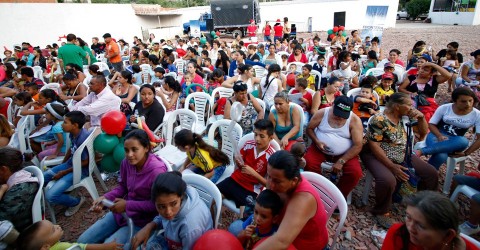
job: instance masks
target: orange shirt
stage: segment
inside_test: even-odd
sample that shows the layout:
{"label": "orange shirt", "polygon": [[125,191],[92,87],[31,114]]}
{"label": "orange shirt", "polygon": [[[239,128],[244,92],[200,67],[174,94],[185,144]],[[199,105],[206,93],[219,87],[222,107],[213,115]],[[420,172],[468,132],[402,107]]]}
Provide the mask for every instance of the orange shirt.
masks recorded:
{"label": "orange shirt", "polygon": [[113,63],[117,63],[122,62],[122,56],[121,58],[119,47],[117,43],[113,41],[113,39],[108,43],[106,45],[106,49],[107,55],[113,54],[117,53],[117,55],[113,57],[109,58],[110,62]]}

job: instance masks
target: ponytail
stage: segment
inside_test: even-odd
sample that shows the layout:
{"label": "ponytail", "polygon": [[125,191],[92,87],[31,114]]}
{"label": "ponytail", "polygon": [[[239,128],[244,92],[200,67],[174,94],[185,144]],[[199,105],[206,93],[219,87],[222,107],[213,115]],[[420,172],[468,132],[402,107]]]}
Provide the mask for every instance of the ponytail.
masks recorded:
{"label": "ponytail", "polygon": [[208,152],[210,156],[215,162],[219,162],[223,165],[227,165],[230,164],[230,160],[228,156],[220,150],[217,149],[208,144],[202,139],[201,135],[194,133],[187,129],[184,129],[175,134],[174,141],[177,146],[181,146],[183,147],[188,146],[192,147],[197,146],[202,149]]}
{"label": "ponytail", "polygon": [[267,88],[268,87],[270,82],[269,79],[271,74],[276,72],[280,72],[281,70],[280,66],[277,64],[273,64],[269,66],[267,75],[266,76],[266,81],[264,85],[264,88]]}

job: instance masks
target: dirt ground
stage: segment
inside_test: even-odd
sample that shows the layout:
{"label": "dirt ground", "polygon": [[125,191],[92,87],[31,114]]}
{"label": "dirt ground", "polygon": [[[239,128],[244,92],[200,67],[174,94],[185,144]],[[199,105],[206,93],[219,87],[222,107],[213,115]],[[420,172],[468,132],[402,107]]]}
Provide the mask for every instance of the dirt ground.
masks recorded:
{"label": "dirt ground", "polygon": [[[473,59],[469,54],[475,50],[480,48],[478,41],[480,32],[480,26],[448,26],[428,24],[418,22],[404,21],[399,21],[396,28],[391,28],[384,30],[382,45],[384,57],[389,50],[394,48],[398,49],[402,52],[401,59],[406,60],[407,51],[412,48],[414,43],[419,40],[423,40],[432,47],[435,52],[446,47],[447,43],[453,41],[457,41],[460,45],[459,52],[463,54],[465,60]],[[349,211],[343,232],[339,238],[339,245],[340,249],[379,249],[372,239],[372,230],[382,229],[377,227],[373,218],[372,214],[368,212],[369,207],[374,204],[374,196],[372,187],[370,195],[369,206],[362,208],[357,208],[353,205],[349,205]],[[57,215],[57,222],[63,227],[65,234],[62,240],[71,241],[75,241],[79,235],[97,220],[101,215],[88,212],[88,209],[91,204],[91,198],[83,206],[78,213],[69,218],[62,216],[66,208],[56,207]],[[475,171],[480,159],[478,152],[476,152],[468,157],[466,165],[467,171]],[[464,220],[469,211],[469,201],[462,196],[459,201],[459,211],[461,219]],[[439,103],[447,102],[451,98],[443,85],[437,96]],[[353,193],[353,200],[352,204],[361,197],[364,185],[364,179],[362,179]],[[403,208],[398,205],[394,205],[392,212],[396,220],[402,221],[404,215]],[[232,213],[225,211],[222,215],[222,228],[228,227],[233,218]],[[334,235],[338,222],[336,219],[331,218],[328,224],[330,235]],[[443,184],[443,180],[445,175],[445,166],[440,169],[441,175],[439,190]],[[305,38],[312,37],[312,34],[302,33],[297,36]],[[110,180],[107,185],[111,188],[115,186],[115,180]],[[323,40],[326,38],[326,32],[317,32]],[[88,197],[86,191],[82,189],[82,193]],[[103,194],[103,189],[98,191]]]}

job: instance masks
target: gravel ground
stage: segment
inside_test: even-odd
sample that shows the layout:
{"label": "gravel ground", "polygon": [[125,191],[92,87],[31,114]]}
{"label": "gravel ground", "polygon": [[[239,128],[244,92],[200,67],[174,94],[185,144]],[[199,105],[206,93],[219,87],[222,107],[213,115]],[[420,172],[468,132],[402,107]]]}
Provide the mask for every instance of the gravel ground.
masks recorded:
{"label": "gravel ground", "polygon": [[[435,52],[446,47],[446,44],[452,41],[457,41],[460,45],[459,52],[463,54],[466,61],[472,58],[468,55],[474,50],[479,49],[478,44],[474,39],[479,37],[467,34],[480,34],[480,26],[445,26],[406,21],[399,21],[396,28],[392,28],[386,29],[383,35],[382,45],[385,54],[390,49],[396,48],[403,52],[401,56],[402,60],[406,60],[407,51],[412,48],[414,43],[418,40],[424,40],[431,46]],[[362,208],[357,208],[350,204],[349,211],[343,232],[338,240],[340,249],[379,249],[372,239],[372,231],[382,229],[377,227],[373,218],[372,214],[368,212],[369,207],[374,203],[373,187],[370,196],[369,206]],[[67,241],[75,241],[79,235],[97,220],[103,214],[96,214],[87,211],[92,202],[89,199],[74,216],[67,218],[63,215],[65,208],[59,207],[55,207],[57,221],[63,228],[65,233],[63,239]],[[468,158],[466,165],[467,171],[475,171],[480,159],[477,151]],[[469,201],[464,197],[459,198],[460,216],[463,220],[469,211]],[[235,216],[227,210],[222,213],[221,228],[228,227]],[[442,85],[437,96],[439,104],[446,102],[451,98],[446,91],[446,87]],[[353,204],[362,196],[364,184],[363,178],[353,193]],[[394,205],[392,213],[394,217],[397,221],[401,221],[404,215],[402,206]],[[331,218],[328,224],[330,234],[333,235],[338,224],[336,219]],[[445,174],[445,166],[440,169],[441,177],[439,188],[443,185],[443,181]],[[115,180],[111,180],[107,182],[110,189],[115,186]],[[299,37],[310,37],[310,34],[299,34]],[[321,37],[326,37],[326,32],[318,32]],[[89,198],[86,190],[80,191]],[[102,194],[103,190],[98,190]]]}

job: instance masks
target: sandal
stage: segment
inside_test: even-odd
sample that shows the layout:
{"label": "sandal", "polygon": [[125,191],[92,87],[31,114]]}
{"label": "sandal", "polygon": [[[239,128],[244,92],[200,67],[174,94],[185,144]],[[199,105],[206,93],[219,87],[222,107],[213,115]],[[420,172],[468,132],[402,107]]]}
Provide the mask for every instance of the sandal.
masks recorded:
{"label": "sandal", "polygon": [[385,228],[385,229],[389,229],[395,222],[390,216],[390,214],[385,214],[383,215],[376,215],[375,218],[378,224],[379,225]]}

